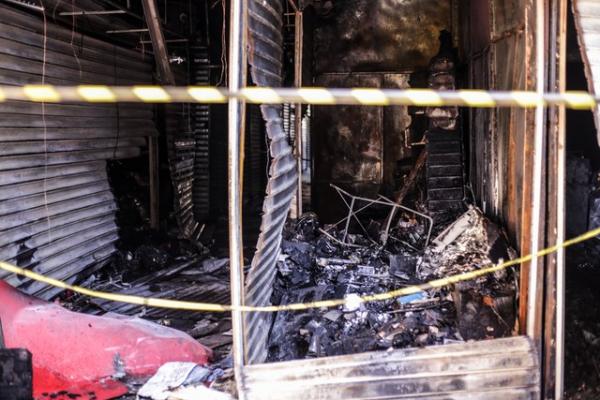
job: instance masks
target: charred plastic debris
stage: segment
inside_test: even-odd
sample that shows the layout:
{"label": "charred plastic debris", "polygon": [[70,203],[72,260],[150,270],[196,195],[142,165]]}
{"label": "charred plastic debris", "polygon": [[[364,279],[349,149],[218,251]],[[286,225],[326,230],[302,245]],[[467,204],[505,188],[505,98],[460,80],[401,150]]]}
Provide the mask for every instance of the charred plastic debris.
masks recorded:
{"label": "charred plastic debris", "polygon": [[[515,322],[517,283],[516,271],[509,269],[450,287],[438,288],[389,300],[370,303],[361,303],[359,296],[380,293],[487,266],[516,256],[502,231],[473,206],[451,224],[433,226],[438,236],[433,241],[428,241],[429,221],[406,210],[398,211],[378,219],[373,213],[367,219],[351,209],[347,219],[335,225],[321,226],[316,214],[306,214],[296,222],[290,222],[285,229],[273,298],[273,304],[303,303],[323,300],[345,298],[345,306],[328,309],[312,309],[304,311],[282,311],[276,315],[269,339],[269,362],[357,353],[372,350],[444,344],[454,342],[511,336]],[[451,215],[438,215],[437,221],[447,220]],[[366,215],[371,205],[359,210]],[[385,228],[391,218],[389,233]]]}

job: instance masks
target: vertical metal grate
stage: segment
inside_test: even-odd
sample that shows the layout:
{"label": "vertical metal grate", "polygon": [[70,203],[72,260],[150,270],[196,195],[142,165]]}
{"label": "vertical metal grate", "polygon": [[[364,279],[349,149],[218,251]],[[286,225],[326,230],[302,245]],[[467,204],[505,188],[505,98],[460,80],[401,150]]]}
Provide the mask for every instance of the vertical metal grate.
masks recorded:
{"label": "vertical metal grate", "polygon": [[[211,105],[195,103],[191,106],[192,120],[192,128],[195,141],[193,194],[194,214],[197,221],[203,221],[208,218],[210,210],[210,176],[209,172],[210,160],[209,144],[210,136],[210,117]],[[193,60],[192,65],[192,84],[199,86],[210,86],[210,62],[208,50],[207,46],[195,46],[191,48]]]}

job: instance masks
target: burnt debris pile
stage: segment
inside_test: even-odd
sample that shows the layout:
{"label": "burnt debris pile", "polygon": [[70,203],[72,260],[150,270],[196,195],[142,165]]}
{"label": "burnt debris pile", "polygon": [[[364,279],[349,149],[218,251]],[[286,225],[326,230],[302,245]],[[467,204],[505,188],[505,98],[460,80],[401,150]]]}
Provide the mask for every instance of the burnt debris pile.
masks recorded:
{"label": "burnt debris pile", "polygon": [[[95,290],[120,294],[152,298],[158,298],[187,301],[226,304],[230,302],[229,279],[229,260],[225,258],[214,258],[203,245],[182,239],[147,235],[147,243],[120,250],[107,268],[94,274],[84,285]],[[113,313],[136,316],[184,331],[204,345],[213,350],[214,360],[220,360],[230,352],[231,342],[231,321],[228,313],[191,312],[183,310],[155,308],[75,295],[66,291],[62,296],[63,304],[70,309],[98,315]]]}
{"label": "burnt debris pile", "polygon": [[437,288],[397,298],[367,303],[361,301],[359,296],[386,292],[450,275],[481,268],[515,256],[503,232],[476,208],[472,208],[445,227],[437,225],[435,231],[440,232],[435,239],[429,240],[429,220],[404,212],[397,214],[390,225],[388,218],[368,220],[355,218],[353,223],[321,226],[316,215],[309,213],[286,227],[280,256],[277,264],[278,272],[272,299],[273,304],[303,303],[331,299],[346,299],[345,305],[335,308],[277,312],[269,339],[269,361],[277,361],[348,354],[374,350],[442,344],[467,340],[511,336],[515,322],[517,278],[515,271],[509,269],[449,287]]}

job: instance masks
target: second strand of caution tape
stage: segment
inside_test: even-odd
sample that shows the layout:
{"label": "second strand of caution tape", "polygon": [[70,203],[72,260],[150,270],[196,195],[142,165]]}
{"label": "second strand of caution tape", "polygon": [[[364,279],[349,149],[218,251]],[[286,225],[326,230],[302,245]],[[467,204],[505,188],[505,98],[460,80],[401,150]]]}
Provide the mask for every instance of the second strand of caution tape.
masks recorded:
{"label": "second strand of caution tape", "polygon": [[[0,269],[59,288],[72,291],[87,296],[117,302],[139,305],[150,307],[183,310],[190,311],[219,312],[240,311],[245,312],[274,312],[290,310],[303,310],[315,308],[331,308],[346,304],[346,299],[327,300],[305,303],[297,303],[275,306],[242,306],[236,307],[229,305],[153,298],[119,294],[97,291],[74,285],[21,268],[5,262],[0,262]],[[387,300],[425,291],[434,288],[438,288],[473,279],[530,261],[535,257],[542,257],[554,253],[560,248],[564,248],[584,242],[600,235],[600,228],[587,232],[574,238],[544,249],[535,254],[531,254],[484,268],[430,281],[419,285],[410,286],[384,293],[361,296],[360,300],[365,303]]]}

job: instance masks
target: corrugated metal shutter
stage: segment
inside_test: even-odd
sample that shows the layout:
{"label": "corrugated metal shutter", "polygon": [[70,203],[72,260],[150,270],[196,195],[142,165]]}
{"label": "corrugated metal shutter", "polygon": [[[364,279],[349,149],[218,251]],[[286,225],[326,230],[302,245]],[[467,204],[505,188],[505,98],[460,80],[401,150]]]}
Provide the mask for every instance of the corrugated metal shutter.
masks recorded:
{"label": "corrugated metal shutter", "polygon": [[[117,206],[107,178],[106,159],[139,156],[148,136],[157,134],[151,106],[124,104],[38,104],[23,102],[0,103],[0,259],[73,283],[105,264],[115,249],[118,234],[115,218]],[[15,85],[48,83],[53,84],[139,84],[152,82],[152,60],[136,52],[79,34],[53,24],[49,18],[45,28],[42,18],[0,5],[0,84]],[[49,298],[59,291],[41,284],[1,273],[0,277],[30,293]]]}
{"label": "corrugated metal shutter", "polygon": [[[209,150],[210,142],[210,133],[211,105],[195,103],[192,106],[192,117],[195,142],[193,196],[195,218],[199,221],[204,221],[210,216],[210,176],[209,172],[210,162],[210,154]],[[207,46],[196,45],[191,49],[193,57],[192,68],[193,85],[204,86],[209,86],[211,82],[210,79],[210,60]]]}

